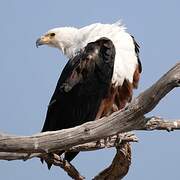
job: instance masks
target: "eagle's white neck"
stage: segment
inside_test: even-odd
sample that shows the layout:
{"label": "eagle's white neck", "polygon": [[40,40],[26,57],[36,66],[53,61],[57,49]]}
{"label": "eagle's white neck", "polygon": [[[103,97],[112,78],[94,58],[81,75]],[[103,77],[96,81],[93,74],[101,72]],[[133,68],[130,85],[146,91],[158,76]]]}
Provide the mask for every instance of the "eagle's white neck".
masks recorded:
{"label": "eagle's white neck", "polygon": [[[79,28],[69,27],[57,28],[56,37],[57,41],[57,45],[56,47],[61,50],[63,54],[69,58],[71,58],[74,56],[90,42],[92,42],[96,40],[102,36],[96,34],[94,37],[92,33],[93,31],[93,30],[97,25],[98,24],[95,24],[88,26],[78,29]],[[54,32],[54,29],[53,30]]]}
{"label": "eagle's white neck", "polygon": [[61,28],[56,28],[51,30],[50,32],[55,32],[56,34],[55,43],[55,47],[62,51],[62,53],[68,57],[69,58],[71,58],[76,51],[77,47],[77,45],[80,41],[80,37],[78,31],[78,29],[73,27],[63,27]]}

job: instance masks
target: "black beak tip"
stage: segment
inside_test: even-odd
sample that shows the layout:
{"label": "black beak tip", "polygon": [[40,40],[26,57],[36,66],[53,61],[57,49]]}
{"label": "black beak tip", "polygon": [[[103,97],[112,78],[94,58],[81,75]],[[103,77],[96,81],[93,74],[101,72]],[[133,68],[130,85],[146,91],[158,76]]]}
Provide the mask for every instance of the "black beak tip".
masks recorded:
{"label": "black beak tip", "polygon": [[40,41],[42,40],[39,38],[36,40],[36,48],[37,48],[41,45],[42,45]]}

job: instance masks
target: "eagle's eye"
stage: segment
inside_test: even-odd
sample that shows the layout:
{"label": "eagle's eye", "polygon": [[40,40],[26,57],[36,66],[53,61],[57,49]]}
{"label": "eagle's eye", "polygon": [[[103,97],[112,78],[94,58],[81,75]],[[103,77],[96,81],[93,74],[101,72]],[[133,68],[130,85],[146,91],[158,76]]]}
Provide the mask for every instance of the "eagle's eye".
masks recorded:
{"label": "eagle's eye", "polygon": [[50,33],[50,36],[53,37],[55,36],[55,33]]}

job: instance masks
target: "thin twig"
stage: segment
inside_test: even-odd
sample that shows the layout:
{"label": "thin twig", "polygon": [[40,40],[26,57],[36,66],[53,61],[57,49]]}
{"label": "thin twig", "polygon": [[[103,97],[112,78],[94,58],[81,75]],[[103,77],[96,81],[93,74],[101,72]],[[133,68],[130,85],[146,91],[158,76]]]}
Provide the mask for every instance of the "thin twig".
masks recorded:
{"label": "thin twig", "polygon": [[40,157],[43,158],[45,161],[50,163],[56,166],[58,166],[62,168],[63,170],[64,168],[65,173],[66,171],[68,175],[72,178],[76,180],[82,180],[86,178],[82,176],[81,176],[77,169],[70,163],[67,161],[62,159],[59,155],[55,154],[45,154],[42,156]]}
{"label": "thin twig", "polygon": [[180,130],[180,120],[170,120],[164,119],[160,117],[152,116],[154,117],[146,118],[144,119],[147,121],[146,125],[142,128],[139,129],[142,130],[151,130],[149,131],[156,130],[168,130],[166,131]]}

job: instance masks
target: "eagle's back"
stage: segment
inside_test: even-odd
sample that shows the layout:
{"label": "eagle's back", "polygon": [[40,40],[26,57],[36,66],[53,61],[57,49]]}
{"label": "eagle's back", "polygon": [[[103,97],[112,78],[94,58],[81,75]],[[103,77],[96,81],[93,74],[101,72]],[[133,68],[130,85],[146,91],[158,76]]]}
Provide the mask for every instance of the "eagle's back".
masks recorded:
{"label": "eagle's back", "polygon": [[102,37],[105,37],[111,39],[114,45],[116,50],[116,54],[114,67],[114,71],[112,79],[112,83],[118,86],[123,84],[124,80],[128,80],[131,83],[133,83],[133,76],[138,64],[138,55],[136,51],[134,50],[137,48],[132,37],[129,33],[126,32],[126,29],[122,24],[118,23],[111,24],[107,24],[95,23],[97,24],[92,24],[83,28],[79,29],[79,33],[78,33],[81,40],[78,43],[76,50],[77,51],[84,48],[89,42],[93,42]]}

